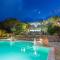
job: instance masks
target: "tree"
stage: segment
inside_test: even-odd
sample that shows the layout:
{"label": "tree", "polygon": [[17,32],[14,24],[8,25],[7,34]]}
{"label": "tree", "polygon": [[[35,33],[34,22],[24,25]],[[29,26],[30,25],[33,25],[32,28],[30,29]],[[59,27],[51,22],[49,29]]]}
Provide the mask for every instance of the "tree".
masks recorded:
{"label": "tree", "polygon": [[5,21],[0,23],[0,29],[2,29],[6,31],[8,33],[13,33],[18,34],[22,32],[27,32],[28,29],[30,25],[27,23],[25,23],[21,22],[14,18],[7,18],[9,19],[5,19]]}
{"label": "tree", "polygon": [[60,17],[58,16],[54,16],[48,19],[48,21],[49,25],[48,23],[48,28],[47,32],[51,35],[56,35],[54,34],[60,35],[60,30],[59,32],[60,28],[60,25],[57,23],[60,21]]}
{"label": "tree", "polygon": [[16,32],[17,34],[23,32],[21,33],[27,32],[28,28],[29,28],[29,24],[25,23],[23,23],[21,22],[20,24],[16,26]]}
{"label": "tree", "polygon": [[0,30],[0,37],[2,37],[6,36],[6,31],[1,29]]}
{"label": "tree", "polygon": [[48,28],[47,32],[49,33],[47,34],[53,35],[55,32],[54,27],[51,25],[49,25]]}
{"label": "tree", "polygon": [[48,26],[48,28],[47,32],[51,35],[56,35],[60,36],[60,27],[59,26],[55,26],[52,25]]}
{"label": "tree", "polygon": [[4,29],[8,31],[6,32],[13,32],[14,27],[20,23],[21,22],[14,18],[8,18],[10,19],[5,19],[4,23],[3,21],[4,25],[3,23],[4,27]]}

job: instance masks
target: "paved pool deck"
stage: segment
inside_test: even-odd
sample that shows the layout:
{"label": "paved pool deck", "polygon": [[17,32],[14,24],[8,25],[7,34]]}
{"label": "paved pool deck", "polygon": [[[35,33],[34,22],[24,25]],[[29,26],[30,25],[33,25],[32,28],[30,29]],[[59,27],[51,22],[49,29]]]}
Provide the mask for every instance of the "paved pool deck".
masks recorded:
{"label": "paved pool deck", "polygon": [[51,47],[51,49],[48,55],[48,59],[46,60],[55,60],[55,54],[54,47]]}
{"label": "paved pool deck", "polygon": [[55,60],[60,60],[60,42],[49,42],[49,46],[51,46],[55,48]]}

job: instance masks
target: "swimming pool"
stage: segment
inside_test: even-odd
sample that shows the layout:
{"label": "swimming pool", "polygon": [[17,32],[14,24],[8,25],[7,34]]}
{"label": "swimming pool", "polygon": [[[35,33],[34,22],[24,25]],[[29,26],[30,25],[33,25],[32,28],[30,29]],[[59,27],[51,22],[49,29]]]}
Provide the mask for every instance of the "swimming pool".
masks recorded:
{"label": "swimming pool", "polygon": [[19,41],[13,42],[5,41],[1,41],[0,44],[0,60],[47,60],[50,49],[50,48],[39,46],[34,46],[34,44],[32,42],[28,41]]}

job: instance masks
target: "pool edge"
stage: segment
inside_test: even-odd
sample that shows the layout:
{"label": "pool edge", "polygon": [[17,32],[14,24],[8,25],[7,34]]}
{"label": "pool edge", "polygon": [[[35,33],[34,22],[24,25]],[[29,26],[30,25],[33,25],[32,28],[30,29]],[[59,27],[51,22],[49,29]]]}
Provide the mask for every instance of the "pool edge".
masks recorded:
{"label": "pool edge", "polygon": [[55,54],[54,49],[55,51],[54,47],[51,47],[51,49],[48,55],[48,56],[47,60],[55,60]]}

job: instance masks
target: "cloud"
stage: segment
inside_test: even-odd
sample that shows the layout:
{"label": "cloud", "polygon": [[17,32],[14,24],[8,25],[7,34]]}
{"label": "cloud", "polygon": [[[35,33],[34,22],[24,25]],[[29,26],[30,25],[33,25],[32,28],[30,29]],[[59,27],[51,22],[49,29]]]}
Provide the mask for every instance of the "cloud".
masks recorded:
{"label": "cloud", "polygon": [[56,14],[60,13],[60,8],[55,10],[54,9],[55,14]]}
{"label": "cloud", "polygon": [[55,9],[49,12],[49,15],[55,15],[60,13],[60,8],[56,9]]}
{"label": "cloud", "polygon": [[42,12],[38,11],[38,15],[39,14]]}

